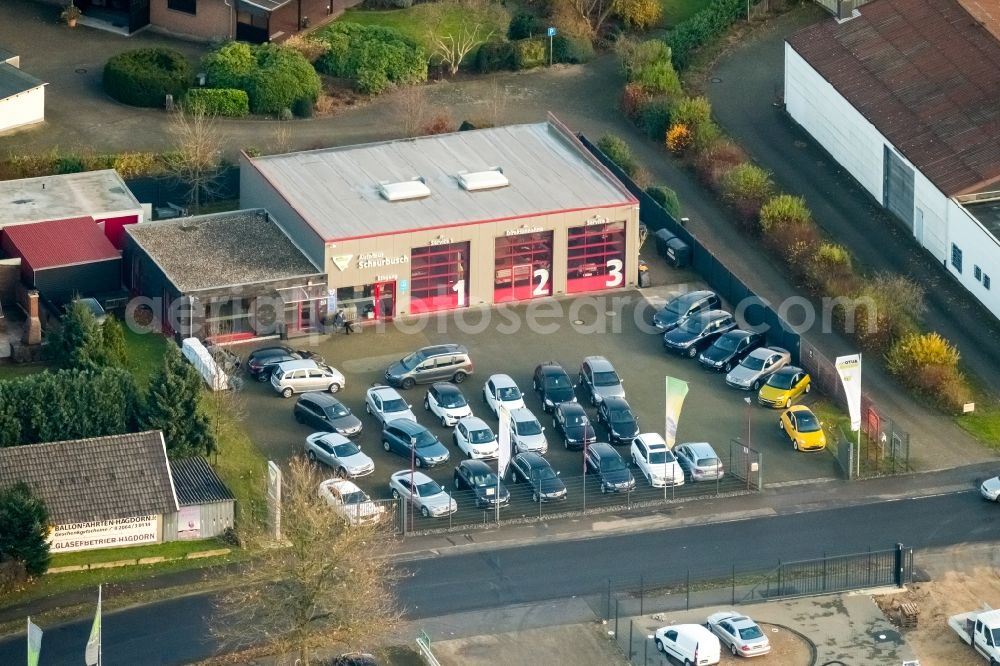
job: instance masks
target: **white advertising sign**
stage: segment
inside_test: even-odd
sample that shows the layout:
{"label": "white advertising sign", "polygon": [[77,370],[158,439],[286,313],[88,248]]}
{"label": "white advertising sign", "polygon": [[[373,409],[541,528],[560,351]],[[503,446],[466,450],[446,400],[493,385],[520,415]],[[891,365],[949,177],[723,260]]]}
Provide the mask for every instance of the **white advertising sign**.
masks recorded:
{"label": "white advertising sign", "polygon": [[98,521],[75,523],[54,526],[49,537],[50,549],[52,553],[67,552],[137,545],[160,542],[160,515],[146,515],[133,517]]}
{"label": "white advertising sign", "polygon": [[851,431],[858,431],[861,426],[861,353],[852,355],[837,357],[835,363],[836,368],[845,392],[851,421]]}

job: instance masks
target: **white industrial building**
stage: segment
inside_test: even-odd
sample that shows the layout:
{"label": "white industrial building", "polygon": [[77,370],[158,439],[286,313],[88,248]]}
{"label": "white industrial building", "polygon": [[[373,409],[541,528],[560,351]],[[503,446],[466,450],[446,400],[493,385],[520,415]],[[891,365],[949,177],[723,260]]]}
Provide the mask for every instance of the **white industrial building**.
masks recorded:
{"label": "white industrial building", "polygon": [[17,55],[0,48],[0,133],[43,122],[44,118],[45,83],[20,69],[20,59]]}
{"label": "white industrial building", "polygon": [[978,0],[877,0],[858,9],[849,20],[826,19],[795,34],[785,44],[785,102],[788,113],[814,137],[862,186],[905,224],[916,240],[999,319],[1000,315],[1000,288],[991,282],[1000,276],[1000,12],[995,4]]}

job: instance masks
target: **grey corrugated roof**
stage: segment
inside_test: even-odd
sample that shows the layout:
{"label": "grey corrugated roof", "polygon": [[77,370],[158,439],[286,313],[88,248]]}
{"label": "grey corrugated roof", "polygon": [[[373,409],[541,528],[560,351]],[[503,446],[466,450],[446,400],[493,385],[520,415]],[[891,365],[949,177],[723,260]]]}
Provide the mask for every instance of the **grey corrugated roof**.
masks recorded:
{"label": "grey corrugated roof", "polygon": [[164,444],[160,430],[141,433],[0,448],[0,487],[9,487],[21,481],[26,482],[46,503],[53,523],[60,524],[106,520],[144,515],[172,513],[178,510]]}
{"label": "grey corrugated roof", "polygon": [[235,500],[234,496],[205,458],[194,457],[170,462],[178,504],[184,506],[221,502]]}
{"label": "grey corrugated roof", "polygon": [[177,289],[184,293],[206,289],[232,286],[308,276],[313,277],[322,275],[314,265],[261,208],[130,225],[125,226],[126,233],[157,263]]}
{"label": "grey corrugated roof", "polygon": [[43,81],[3,61],[4,59],[0,59],[0,100],[32,89],[46,84]]}
{"label": "grey corrugated roof", "polygon": [[[256,168],[323,238],[328,241],[540,214],[635,203],[633,198],[611,174],[593,160],[564,127],[554,122],[508,126],[340,148],[317,150],[249,159],[250,168]],[[424,177],[432,195],[420,200],[388,202],[379,195],[378,184],[409,180]],[[460,188],[456,178],[459,173],[485,170],[499,166],[510,183],[507,187],[486,191],[468,192]]]}
{"label": "grey corrugated roof", "polygon": [[141,212],[141,206],[115,170],[109,169],[77,173],[54,175],[23,179],[0,181],[0,227],[10,224],[52,220],[116,212]]}

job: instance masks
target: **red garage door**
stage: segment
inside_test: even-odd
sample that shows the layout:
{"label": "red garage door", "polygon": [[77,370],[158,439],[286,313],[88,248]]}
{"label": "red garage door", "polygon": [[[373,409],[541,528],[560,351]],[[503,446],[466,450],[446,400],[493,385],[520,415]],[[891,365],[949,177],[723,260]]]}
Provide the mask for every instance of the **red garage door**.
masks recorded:
{"label": "red garage door", "polygon": [[551,279],[553,248],[553,231],[543,231],[533,233],[495,238],[495,284],[494,303],[522,300],[551,295],[552,291]]}
{"label": "red garage door", "polygon": [[626,239],[624,221],[604,224],[570,228],[568,233],[567,282],[567,292],[572,293],[586,292],[619,287],[625,285],[625,249]]}
{"label": "red garage door", "polygon": [[415,248],[411,250],[411,289],[410,312],[416,314],[459,308],[468,306],[469,242]]}

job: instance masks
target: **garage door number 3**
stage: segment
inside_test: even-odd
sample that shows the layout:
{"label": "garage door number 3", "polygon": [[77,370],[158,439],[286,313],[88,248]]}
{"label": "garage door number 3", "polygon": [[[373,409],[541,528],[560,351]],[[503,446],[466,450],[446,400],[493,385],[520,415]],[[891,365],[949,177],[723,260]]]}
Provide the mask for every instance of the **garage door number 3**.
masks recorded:
{"label": "garage door number 3", "polygon": [[607,261],[608,277],[604,286],[611,287],[620,286],[623,282],[623,261],[619,259],[612,259]]}

